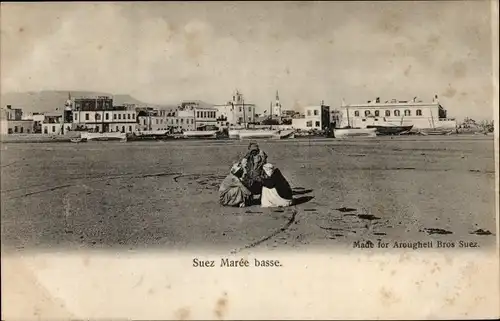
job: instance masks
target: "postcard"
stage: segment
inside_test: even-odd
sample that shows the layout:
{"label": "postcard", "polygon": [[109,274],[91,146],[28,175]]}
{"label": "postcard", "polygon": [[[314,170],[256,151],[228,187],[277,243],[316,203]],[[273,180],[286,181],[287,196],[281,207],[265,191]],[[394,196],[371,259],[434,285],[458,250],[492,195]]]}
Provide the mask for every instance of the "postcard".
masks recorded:
{"label": "postcard", "polygon": [[498,1],[417,1],[149,2],[1,3],[1,182],[2,320],[88,320],[375,319],[466,319],[500,317],[499,260]]}

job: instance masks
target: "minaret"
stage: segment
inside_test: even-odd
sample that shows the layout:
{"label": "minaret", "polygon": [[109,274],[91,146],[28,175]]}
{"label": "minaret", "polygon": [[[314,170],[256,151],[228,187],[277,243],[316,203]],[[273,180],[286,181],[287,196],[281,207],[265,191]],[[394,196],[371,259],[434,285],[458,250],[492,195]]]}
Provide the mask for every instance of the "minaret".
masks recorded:
{"label": "minaret", "polygon": [[273,114],[279,117],[281,116],[281,105],[279,97],[279,93],[277,89],[276,94],[276,100],[274,106]]}

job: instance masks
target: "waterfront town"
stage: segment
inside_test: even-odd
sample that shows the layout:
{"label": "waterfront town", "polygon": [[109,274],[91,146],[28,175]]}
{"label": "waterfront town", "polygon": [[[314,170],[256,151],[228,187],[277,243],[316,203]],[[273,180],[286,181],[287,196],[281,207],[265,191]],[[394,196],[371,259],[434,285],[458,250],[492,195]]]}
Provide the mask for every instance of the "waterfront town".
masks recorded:
{"label": "waterfront town", "polygon": [[476,128],[480,131],[492,132],[492,124],[476,124],[473,120],[467,119],[459,125],[454,118],[448,117],[447,112],[440,103],[437,94],[429,103],[415,97],[405,101],[394,99],[382,101],[378,98],[362,104],[346,104],[343,99],[339,107],[329,106],[322,101],[316,105],[307,106],[300,111],[283,108],[277,90],[275,98],[263,113],[257,113],[256,105],[245,100],[244,95],[237,89],[226,103],[219,104],[209,104],[202,101],[182,101],[175,107],[165,108],[137,106],[133,104],[115,105],[112,96],[72,97],[70,91],[64,106],[54,106],[54,112],[24,114],[22,106],[7,105],[2,107],[1,118],[1,135],[35,134],[46,135],[79,135],[83,133],[106,134],[109,139],[115,133],[125,137],[148,136],[184,135],[188,137],[219,137],[224,134],[228,135],[236,130],[253,130],[249,138],[265,137],[275,135],[275,130],[289,130],[284,137],[288,137],[292,134],[306,133],[327,134],[333,131],[342,136],[344,128],[347,136],[373,136],[379,134],[406,134],[413,133],[446,134],[463,129]]}

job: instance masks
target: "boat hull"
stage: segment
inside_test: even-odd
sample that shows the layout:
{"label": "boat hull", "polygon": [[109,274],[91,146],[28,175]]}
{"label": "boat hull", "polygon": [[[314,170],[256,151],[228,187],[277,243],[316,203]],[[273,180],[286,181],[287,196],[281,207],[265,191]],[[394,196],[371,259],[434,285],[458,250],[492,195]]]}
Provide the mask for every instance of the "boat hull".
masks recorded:
{"label": "boat hull", "polygon": [[274,138],[280,135],[278,130],[243,130],[239,132],[239,138],[242,139],[265,139]]}
{"label": "boat hull", "polygon": [[341,128],[339,129],[335,129],[334,134],[335,132],[335,137],[339,138],[350,137],[356,137],[360,136],[363,137],[376,137],[376,129],[374,128]]}
{"label": "boat hull", "polygon": [[375,128],[376,130],[376,134],[381,136],[386,135],[398,135],[406,133],[411,131],[413,127],[413,125],[409,125],[411,126],[367,126],[367,128]]}
{"label": "boat hull", "polygon": [[161,131],[138,131],[134,133],[135,135],[139,137],[146,136],[165,136],[169,133],[167,130],[163,130]]}
{"label": "boat hull", "polygon": [[98,133],[84,132],[85,133],[81,133],[81,137],[79,138],[89,141],[106,141],[113,140],[126,141],[127,137],[125,133],[115,132]]}
{"label": "boat hull", "polygon": [[213,139],[217,137],[217,131],[187,131],[183,133],[183,137],[186,138],[200,138]]}

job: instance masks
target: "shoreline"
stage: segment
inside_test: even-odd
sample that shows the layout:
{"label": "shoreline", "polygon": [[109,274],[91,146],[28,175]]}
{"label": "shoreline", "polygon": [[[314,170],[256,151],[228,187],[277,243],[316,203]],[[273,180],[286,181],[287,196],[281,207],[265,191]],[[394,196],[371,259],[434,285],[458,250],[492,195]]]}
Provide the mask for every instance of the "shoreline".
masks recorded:
{"label": "shoreline", "polygon": [[[449,135],[434,135],[430,136],[408,135],[385,135],[373,137],[350,137],[344,138],[328,137],[316,135],[306,136],[301,136],[293,138],[281,139],[254,138],[250,139],[230,138],[225,137],[221,138],[184,138],[164,137],[128,138],[125,143],[136,142],[168,142],[191,141],[278,141],[299,141],[318,140],[341,141],[352,141],[361,139],[372,140],[405,140],[409,139],[419,141],[430,140],[447,137],[447,139],[456,138],[481,138],[485,139],[494,138],[494,133],[483,134],[475,133],[456,133]],[[12,144],[18,143],[22,144],[37,143],[70,143],[72,139],[80,137],[76,135],[57,135],[31,134],[33,136],[25,135],[21,136],[11,135],[4,135],[0,136],[0,144]],[[109,140],[103,142],[112,142],[118,140]]]}

